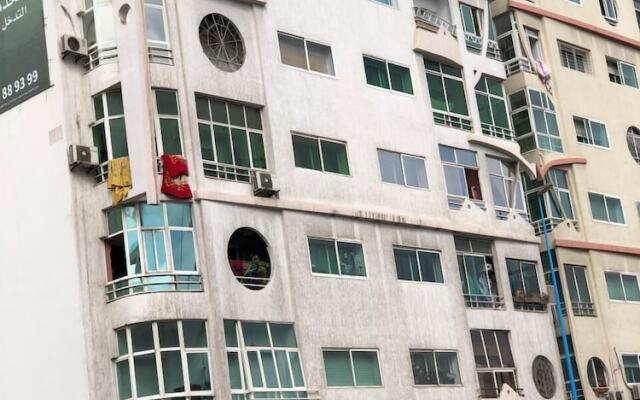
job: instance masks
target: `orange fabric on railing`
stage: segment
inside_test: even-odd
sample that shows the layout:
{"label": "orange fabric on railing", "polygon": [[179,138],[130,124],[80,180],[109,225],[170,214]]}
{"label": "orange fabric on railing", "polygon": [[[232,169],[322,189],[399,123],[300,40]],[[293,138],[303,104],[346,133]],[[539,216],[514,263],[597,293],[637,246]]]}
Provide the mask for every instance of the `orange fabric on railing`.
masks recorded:
{"label": "orange fabric on railing", "polygon": [[123,157],[117,159],[109,160],[108,165],[108,173],[107,188],[112,191],[112,203],[115,205],[123,201],[127,196],[132,187],[132,183],[129,157]]}

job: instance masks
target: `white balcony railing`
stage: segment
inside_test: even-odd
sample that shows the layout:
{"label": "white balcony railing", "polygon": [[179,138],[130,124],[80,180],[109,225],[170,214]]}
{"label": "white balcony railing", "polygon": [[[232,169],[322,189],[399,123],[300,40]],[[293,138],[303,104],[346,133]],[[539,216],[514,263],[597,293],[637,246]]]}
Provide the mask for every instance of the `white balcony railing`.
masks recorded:
{"label": "white balcony railing", "polygon": [[482,123],[481,126],[482,132],[486,135],[502,139],[509,140],[513,141],[515,138],[511,129],[501,127],[490,124]]}
{"label": "white balcony railing", "polygon": [[203,163],[204,173],[206,177],[211,178],[247,183],[251,183],[251,168],[218,163],[204,160]]}
{"label": "white balcony railing", "polygon": [[180,274],[174,273],[159,273],[152,274],[129,276],[118,279],[108,283],[106,286],[106,294],[107,302],[109,302],[125,297],[142,293],[159,292],[200,292],[203,290],[202,279],[199,273]]}
{"label": "white balcony railing", "polygon": [[101,48],[95,46],[89,50],[89,56],[87,62],[85,63],[85,67],[87,70],[91,70],[99,66],[104,64],[117,62],[118,53],[117,51],[117,47],[113,46]]}
{"label": "white balcony railing", "polygon": [[560,217],[549,217],[543,220],[531,221],[534,228],[536,235],[541,235],[545,230],[548,232],[554,231],[555,227],[566,221],[571,224],[572,224],[575,229],[579,230],[578,220],[558,218]]}
{"label": "white balcony railing", "polygon": [[501,61],[502,58],[501,55],[500,49],[498,43],[494,40],[489,39],[488,42],[487,52],[487,56],[496,60]]}
{"label": "white balcony railing", "polygon": [[483,42],[483,41],[482,37],[469,32],[465,32],[465,41],[468,49],[478,52],[480,52],[482,48]]}
{"label": "white balcony railing", "polygon": [[425,8],[419,7],[414,7],[414,17],[420,21],[442,29],[450,33],[452,36],[456,37],[456,27],[448,21],[440,16],[435,12]]}
{"label": "white balcony railing", "polygon": [[467,131],[472,131],[472,122],[470,118],[461,116],[454,114],[446,112],[440,111],[433,111],[434,122],[437,124],[446,126]]}
{"label": "white balcony railing", "polygon": [[494,309],[505,309],[505,303],[503,298],[499,296],[490,295],[486,295],[464,294],[464,298],[466,307],[471,308]]}
{"label": "white balcony railing", "polygon": [[255,400],[259,399],[272,400],[280,399],[295,400],[322,400],[318,390],[279,389],[257,389],[259,390],[247,391],[232,391],[231,400]]}
{"label": "white balcony railing", "polygon": [[594,317],[596,316],[596,312],[594,303],[590,302],[571,302],[572,309],[574,316],[585,316]]}
{"label": "white balcony railing", "polygon": [[508,77],[520,72],[526,72],[533,73],[533,70],[531,64],[528,59],[522,57],[518,57],[510,60],[505,61],[505,68],[506,76]]}

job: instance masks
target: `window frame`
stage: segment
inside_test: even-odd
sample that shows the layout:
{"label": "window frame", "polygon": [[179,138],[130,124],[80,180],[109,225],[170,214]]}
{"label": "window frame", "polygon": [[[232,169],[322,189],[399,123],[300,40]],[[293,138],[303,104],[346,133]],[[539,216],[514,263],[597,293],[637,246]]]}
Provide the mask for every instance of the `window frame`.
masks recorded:
{"label": "window frame", "polygon": [[[483,348],[484,361],[488,367],[478,367],[476,361],[475,363],[476,376],[481,373],[491,373],[494,379],[495,387],[490,389],[496,389],[499,394],[501,388],[497,387],[496,373],[512,373],[517,387],[519,386],[519,382],[516,363],[513,354],[510,337],[511,331],[498,329],[470,329],[470,332],[475,331],[479,333]],[[491,363],[489,359],[486,342],[485,333],[491,333],[495,342],[500,364],[500,367],[490,367]],[[505,363],[502,354],[504,349],[501,349],[500,343],[497,332],[506,332],[507,345],[512,357],[514,367],[504,367]],[[473,351],[474,359],[476,356],[475,351]],[[520,388],[518,387],[512,389],[517,390]],[[483,390],[481,386],[480,388],[481,392]]]}
{"label": "window frame", "polygon": [[[626,226],[626,214],[624,208],[624,204],[621,197],[619,197],[604,193],[600,192],[588,191],[587,195],[589,202],[592,219],[593,222],[615,225],[620,226]],[[598,196],[602,196],[608,220],[600,220],[595,218],[593,212],[591,201],[591,195]],[[611,199],[619,201],[623,221],[622,223],[618,222],[611,221],[610,216],[609,209],[607,203],[607,199]]]}
{"label": "window frame", "polygon": [[398,0],[388,0],[389,2],[389,4],[388,4],[382,0],[370,0],[371,2],[384,6],[391,8],[398,9]]}
{"label": "window frame", "polygon": [[[377,348],[354,348],[326,347],[322,347],[321,350],[323,358],[323,368],[325,372],[324,381],[329,389],[352,388],[384,388],[384,379],[382,371],[382,366],[380,362],[380,350]],[[324,364],[324,352],[348,352],[349,356],[351,370],[352,374],[353,386],[330,386],[327,381],[326,374],[326,364]],[[378,367],[378,372],[380,379],[380,385],[357,385],[355,370],[353,359],[353,352],[371,353],[375,353]]]}
{"label": "window frame", "polygon": [[164,151],[164,143],[162,135],[161,122],[162,119],[166,119],[175,120],[178,125],[178,133],[180,141],[181,153],[180,155],[184,157],[185,151],[184,139],[182,134],[183,130],[182,128],[181,113],[178,91],[173,89],[154,87],[152,91],[154,95],[154,101],[156,98],[156,93],[157,91],[173,93],[175,97],[177,110],[177,115],[161,114],[158,108],[157,100],[155,103],[155,125],[156,155],[159,157],[164,154],[171,154]]}
{"label": "window frame", "polygon": [[[384,149],[382,148],[377,148],[378,162],[381,181],[384,184],[399,186],[403,186],[407,188],[421,190],[430,190],[428,170],[427,168],[426,157]],[[385,152],[395,154],[400,156],[400,161],[403,183],[388,182],[383,179],[382,169],[382,165],[380,163],[379,156],[380,152]],[[408,185],[407,181],[405,164],[404,159],[408,158],[422,161],[425,168],[426,187]]]}
{"label": "window frame", "polygon": [[[277,32],[278,50],[279,58],[281,66],[294,69],[294,70],[303,71],[316,75],[333,79],[337,79],[337,71],[333,54],[333,45],[329,43],[321,41],[307,39],[306,37],[278,30]],[[282,50],[280,44],[280,35],[287,36],[291,38],[302,40],[304,49],[307,68],[303,68],[285,63],[283,61]],[[333,74],[325,73],[311,69],[311,66],[309,58],[308,43],[316,44],[327,47],[329,49],[331,58],[331,63]]]}
{"label": "window frame", "polygon": [[[447,147],[453,150],[456,159],[456,163],[444,160],[440,156],[440,160],[443,166],[443,174],[446,165],[451,168],[461,169],[465,172],[464,177],[466,196],[462,196],[449,193],[446,182],[446,174],[445,177],[445,188],[448,197],[463,200],[467,199],[471,201],[484,203],[485,201],[484,191],[482,187],[482,183],[479,172],[480,171],[480,167],[478,163],[478,154],[476,151],[440,144],[438,148]],[[469,190],[469,185],[466,174],[466,168],[477,172],[481,199],[473,199]],[[468,152],[473,153],[475,158],[476,166],[471,166],[466,164],[462,164],[459,162],[457,152],[459,149]]]}
{"label": "window frame", "polygon": [[148,47],[156,46],[164,50],[171,50],[171,44],[169,39],[169,35],[168,16],[166,10],[166,0],[158,0],[162,2],[161,5],[147,2],[149,0],[144,0],[143,4],[145,23],[146,24],[147,12],[147,7],[151,8],[160,9],[162,13],[163,21],[163,27],[165,38],[164,42],[153,40],[148,39],[146,36],[146,26],[145,27],[145,39],[147,43]]}
{"label": "window frame", "polygon": [[[509,203],[507,207],[497,205],[495,199],[495,194],[493,190],[493,186],[490,184],[494,208],[503,211],[510,211],[512,210],[521,213],[526,213],[526,196],[523,183],[519,173],[519,163],[515,163],[516,167],[513,177],[509,175],[508,167],[505,176],[505,164],[509,163],[509,161],[502,158],[486,154],[485,157],[500,162],[500,167],[502,175],[497,175],[491,171],[491,168],[487,168],[488,176],[491,184],[491,176],[499,177],[501,180],[507,202]],[[521,209],[517,208],[517,202],[518,190],[520,193],[521,199],[523,204]],[[511,182],[514,186],[515,190],[510,193],[508,186],[508,182]]]}
{"label": "window frame", "polygon": [[[611,57],[605,57],[607,65],[607,70],[611,64],[615,63],[615,65],[620,82],[617,82],[611,79],[610,73],[608,73],[610,82],[616,84],[623,86],[627,86],[636,89],[640,87],[640,82],[638,81],[638,77],[635,64],[624,61]],[[623,71],[623,66],[631,67],[633,69],[635,80],[635,85],[628,83],[625,78]]]}
{"label": "window frame", "polygon": [[[601,14],[608,23],[615,26],[618,22],[618,11],[617,6],[614,0],[600,0],[599,2],[600,4]],[[609,6],[612,9],[608,10]],[[610,4],[605,3],[608,1]],[[612,11],[613,15],[610,15]]]}
{"label": "window frame", "polygon": [[[460,371],[460,366],[459,362],[458,351],[453,349],[421,349],[409,348],[409,355],[410,363],[412,371],[413,382],[413,386],[417,388],[428,387],[461,387],[465,385],[462,381],[462,375]],[[415,354],[422,354],[420,355],[429,354],[432,356],[434,364],[436,370],[436,374],[437,384],[420,384],[415,382],[415,376],[413,373],[413,365],[412,356]],[[440,375],[437,360],[435,355],[439,353],[451,353],[455,354],[456,360],[458,364],[457,378],[460,380],[460,383],[448,384],[444,383],[440,383]]]}
{"label": "window frame", "polygon": [[[386,59],[380,57],[374,56],[368,53],[362,53],[363,65],[363,70],[365,70],[365,83],[367,87],[373,88],[387,92],[390,92],[405,96],[411,97],[415,97],[416,95],[415,85],[414,84],[410,66],[408,65],[396,62],[392,62]],[[367,80],[365,65],[364,63],[366,58],[373,60],[384,63],[385,65],[385,70],[388,82],[389,82],[389,88],[385,88],[383,87],[370,84]],[[389,67],[389,65],[393,65],[399,67],[407,69],[409,75],[409,79],[411,86],[411,93],[406,92],[393,89]]]}
{"label": "window frame", "polygon": [[[560,56],[561,64],[564,68],[587,74],[591,74],[592,71],[590,59],[590,50],[569,43],[564,41],[558,40],[558,47]],[[579,66],[578,58],[582,56],[582,70]],[[565,54],[571,56],[571,60],[565,57]],[[571,67],[572,62],[575,68]]]}
{"label": "window frame", "polygon": [[[634,277],[636,286],[640,291],[640,282],[638,279],[639,275],[635,273],[629,272],[624,272],[607,269],[603,270],[603,274],[605,281],[605,285],[607,288],[607,296],[610,302],[617,303],[623,303],[640,304],[640,300],[628,300],[626,290],[624,285],[623,276],[627,276]],[[612,299],[608,291],[607,274],[614,274],[618,275],[621,285],[623,293],[625,300],[616,299]]]}
{"label": "window frame", "polygon": [[[396,267],[396,275],[397,273],[397,265],[395,262],[395,250],[408,251],[414,252],[416,257],[418,269],[420,280],[406,280],[397,278],[398,282],[403,282],[434,285],[445,286],[447,285],[447,281],[445,273],[445,268],[443,268],[442,256],[442,252],[438,250],[405,246],[401,245],[392,245],[392,254],[394,258],[394,264]],[[442,276],[442,282],[432,281],[423,280],[421,267],[419,253],[425,253],[436,254],[440,262],[440,273]]]}
{"label": "window frame", "polygon": [[623,377],[624,381],[628,384],[640,384],[640,376],[638,380],[638,381],[631,382],[626,378],[628,378],[627,374],[625,370],[624,359],[625,356],[629,357],[630,356],[635,357],[637,362],[638,367],[640,368],[640,353],[626,352],[620,352],[620,357],[619,361],[623,371]]}
{"label": "window frame", "polygon": [[[468,104],[466,83],[464,77],[464,68],[457,65],[453,65],[440,62],[433,59],[425,58],[425,61],[430,61],[439,64],[439,71],[436,71],[429,69],[425,66],[425,74],[428,75],[430,74],[438,77],[443,88],[444,98],[447,107],[447,111],[436,109],[431,104],[432,111],[436,112],[440,112],[453,115],[454,116],[460,118],[470,119],[469,102]],[[465,103],[467,110],[467,115],[455,113],[449,109],[448,95],[444,79],[446,78],[458,81],[462,84]],[[443,64],[449,67],[459,69],[462,76],[460,77],[443,72],[442,67]],[[427,83],[427,88],[429,91],[429,86]]]}
{"label": "window frame", "polygon": [[[580,140],[581,137],[576,128],[576,137],[579,144],[595,147],[600,149],[611,150],[611,146],[608,134],[608,130],[605,122],[600,121],[573,115],[574,128],[577,121],[582,122],[585,129],[586,137],[586,143]],[[604,128],[605,139],[607,143],[607,146],[604,146],[596,144],[595,143],[592,124],[601,124]]]}
{"label": "window frame", "polygon": [[[310,235],[306,235],[307,240],[308,260],[311,274],[318,277],[337,278],[364,280],[368,280],[369,276],[366,255],[362,241],[355,239],[350,239],[330,238]],[[327,242],[332,241],[334,247],[339,274],[323,273],[313,271],[313,261],[311,257],[311,253],[309,244],[309,240],[314,240]],[[364,268],[364,275],[350,275],[342,273],[342,267],[340,263],[340,257],[338,247],[338,243],[353,244],[361,245],[360,246],[362,253]]]}
{"label": "window frame", "polygon": [[[294,157],[294,167],[303,169],[304,170],[315,171],[341,177],[352,178],[352,173],[351,164],[349,160],[349,150],[347,141],[345,141],[319,136],[303,133],[296,131],[291,131],[292,143],[292,150]],[[295,147],[293,143],[293,137],[296,136],[317,141],[321,168],[320,170],[317,169],[304,167],[296,165],[295,158]],[[347,174],[343,174],[338,172],[328,171],[325,169],[325,165],[322,142],[328,142],[343,145],[344,147],[347,158],[347,166],[349,173]]]}
{"label": "window frame", "polygon": [[[574,317],[583,316],[597,316],[596,306],[593,298],[591,292],[588,273],[587,272],[587,267],[582,265],[570,264],[563,264],[564,276],[568,283],[567,287],[568,295],[567,297],[573,313]],[[586,293],[581,293],[580,286],[578,282],[576,271],[578,269],[582,270],[584,274]],[[581,311],[576,315],[576,307],[573,305],[577,303],[578,305],[590,304],[591,311],[589,311],[589,306],[585,311]],[[575,292],[578,297],[577,301],[574,300],[571,295],[570,284],[575,290]],[[582,298],[583,294],[588,296],[588,300]],[[571,282],[568,278],[569,270],[571,275]],[[577,308],[580,310],[585,307],[578,306]]]}
{"label": "window frame", "polygon": [[[522,154],[526,154],[532,151],[538,150],[548,152],[559,154],[564,154],[564,146],[562,140],[562,135],[556,108],[546,93],[527,86],[516,89],[508,95],[510,115],[514,133],[514,138],[518,144],[526,138],[533,137],[535,145],[534,148],[526,150],[522,149]],[[522,112],[526,111],[530,129],[530,132],[518,135],[516,125],[513,121],[514,115]],[[526,104],[514,109],[512,105],[511,97],[520,92],[524,92]],[[557,140],[560,146],[560,151],[550,148],[540,147],[540,136],[548,139],[550,144],[552,140]],[[546,133],[540,130],[537,125],[534,112],[535,110],[539,110],[544,113],[545,127]],[[549,124],[547,118],[548,114],[552,114],[555,120],[555,124],[558,130],[558,136],[549,133]],[[548,104],[541,106],[533,104],[531,96],[532,91],[544,96],[542,102]]]}
{"label": "window frame", "polygon": [[[503,135],[508,132],[509,137],[512,137],[513,131],[512,121],[510,117],[509,107],[506,94],[504,88],[504,80],[500,80],[486,74],[482,74],[480,79],[474,88],[474,92],[476,97],[476,105],[480,113],[478,96],[486,96],[488,100],[489,110],[491,116],[492,122],[491,124],[487,124],[481,121],[480,122],[484,134],[486,129],[491,133],[497,131],[503,131]],[[507,123],[507,127],[503,127],[496,124],[496,116],[491,99],[496,99],[502,102],[504,106],[505,118]],[[488,87],[488,81],[492,81],[499,82],[501,90],[501,96],[491,93]],[[481,91],[478,86],[483,79],[485,82],[486,92]],[[490,125],[486,128],[482,127],[482,125]],[[490,136],[498,136],[494,134]]]}

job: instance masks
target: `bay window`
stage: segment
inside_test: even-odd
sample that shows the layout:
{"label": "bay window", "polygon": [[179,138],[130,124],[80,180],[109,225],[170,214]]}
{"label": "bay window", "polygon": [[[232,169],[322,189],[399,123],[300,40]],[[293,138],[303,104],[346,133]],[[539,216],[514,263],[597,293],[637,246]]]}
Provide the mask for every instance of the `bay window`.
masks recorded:
{"label": "bay window", "polygon": [[511,105],[511,116],[515,133],[516,139],[520,145],[522,152],[527,152],[537,148],[561,153],[563,149],[557,121],[555,108],[552,102],[546,93],[531,89],[522,89],[510,95],[509,97]]}
{"label": "bay window", "polygon": [[496,79],[483,75],[479,81],[475,88],[476,98],[480,116],[482,132],[487,135],[512,140],[513,136],[508,115],[503,89],[502,82]]}

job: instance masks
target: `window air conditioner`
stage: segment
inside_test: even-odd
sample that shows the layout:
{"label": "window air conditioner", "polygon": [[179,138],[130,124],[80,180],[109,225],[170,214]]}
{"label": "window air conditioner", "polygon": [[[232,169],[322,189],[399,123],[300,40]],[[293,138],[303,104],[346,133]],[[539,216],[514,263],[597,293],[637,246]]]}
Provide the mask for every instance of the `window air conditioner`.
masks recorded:
{"label": "window air conditioner", "polygon": [[251,171],[251,179],[253,187],[253,192],[255,196],[262,197],[271,197],[277,194],[279,191],[276,186],[275,181],[276,181],[275,176],[271,175],[270,173],[258,171]]}
{"label": "window air conditioner", "polygon": [[65,59],[68,55],[72,55],[76,57],[76,62],[82,58],[88,57],[88,47],[86,39],[70,35],[62,35],[62,54]]}
{"label": "window air conditioner", "polygon": [[638,384],[633,384],[635,385],[631,385],[632,391],[632,399],[635,400],[640,400],[640,385]]}
{"label": "window air conditioner", "polygon": [[97,147],[91,146],[70,145],[68,151],[68,158],[70,169],[73,170],[77,167],[83,167],[89,169],[99,166],[98,155],[98,151]]}

